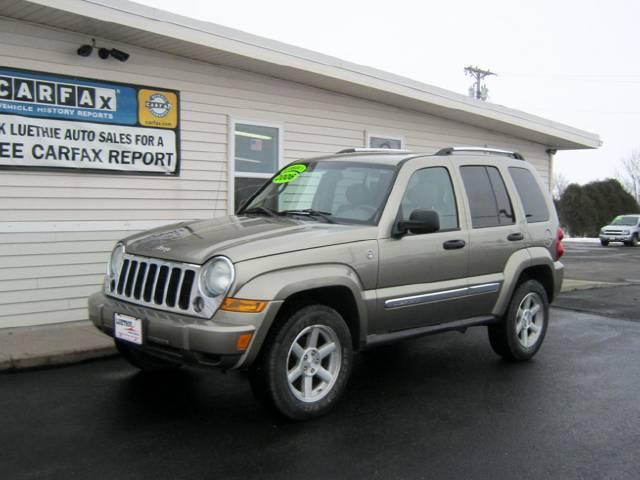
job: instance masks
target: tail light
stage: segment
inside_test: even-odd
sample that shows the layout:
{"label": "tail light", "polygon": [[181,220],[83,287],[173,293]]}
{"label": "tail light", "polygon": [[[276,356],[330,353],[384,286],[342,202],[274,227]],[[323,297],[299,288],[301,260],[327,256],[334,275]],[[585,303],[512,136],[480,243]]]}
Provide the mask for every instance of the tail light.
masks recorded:
{"label": "tail light", "polygon": [[563,255],[565,250],[562,241],[564,238],[564,233],[562,229],[558,227],[556,235],[556,247],[555,245],[556,260],[559,260]]}

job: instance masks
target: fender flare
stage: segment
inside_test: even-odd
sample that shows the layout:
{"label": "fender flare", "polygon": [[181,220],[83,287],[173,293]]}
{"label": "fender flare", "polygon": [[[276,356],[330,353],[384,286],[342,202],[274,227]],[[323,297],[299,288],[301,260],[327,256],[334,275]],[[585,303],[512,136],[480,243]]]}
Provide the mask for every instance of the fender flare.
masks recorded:
{"label": "fender flare", "polygon": [[513,279],[508,284],[505,280],[504,286],[499,295],[493,310],[492,314],[499,317],[503,316],[507,309],[512,296],[518,283],[518,279],[526,269],[536,266],[544,266],[548,267],[553,279],[554,263],[550,253],[545,247],[532,247],[515,252],[509,259],[505,267],[504,274],[504,279]]}
{"label": "fender flare", "polygon": [[364,288],[357,273],[348,265],[340,264],[316,264],[301,266],[289,267],[264,273],[252,278],[239,286],[233,295],[239,298],[262,299],[272,301],[274,307],[264,319],[257,329],[251,350],[243,361],[243,365],[249,365],[257,356],[268,333],[284,302],[293,295],[314,289],[330,287],[343,287],[348,289],[354,299],[358,315],[358,330],[360,334],[357,343],[362,346],[367,330],[367,310],[362,294]]}

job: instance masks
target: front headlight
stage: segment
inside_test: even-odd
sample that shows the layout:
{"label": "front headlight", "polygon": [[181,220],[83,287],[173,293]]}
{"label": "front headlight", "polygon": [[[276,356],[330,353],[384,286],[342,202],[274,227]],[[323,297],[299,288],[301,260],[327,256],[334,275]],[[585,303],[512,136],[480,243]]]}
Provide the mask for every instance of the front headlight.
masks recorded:
{"label": "front headlight", "polygon": [[122,264],[123,258],[125,254],[125,248],[122,243],[118,243],[111,254],[111,258],[109,264],[109,276],[113,278],[117,275],[120,268]]}
{"label": "front headlight", "polygon": [[630,231],[628,230],[624,230],[624,234],[626,235],[630,234]]}
{"label": "front headlight", "polygon": [[234,270],[233,265],[230,260],[225,257],[216,257],[205,264],[201,270],[199,279],[201,292],[208,297],[213,298],[226,294],[234,279]]}

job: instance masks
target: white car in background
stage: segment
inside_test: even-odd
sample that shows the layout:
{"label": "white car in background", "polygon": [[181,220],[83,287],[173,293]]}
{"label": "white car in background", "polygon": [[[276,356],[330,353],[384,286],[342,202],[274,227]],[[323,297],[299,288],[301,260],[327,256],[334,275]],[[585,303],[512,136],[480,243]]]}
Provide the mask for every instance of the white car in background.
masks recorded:
{"label": "white car in background", "polygon": [[638,243],[640,235],[640,214],[630,214],[628,215],[622,215],[615,217],[611,223],[601,229],[599,237],[602,246],[607,246],[611,242],[622,242],[628,246],[636,246]]}

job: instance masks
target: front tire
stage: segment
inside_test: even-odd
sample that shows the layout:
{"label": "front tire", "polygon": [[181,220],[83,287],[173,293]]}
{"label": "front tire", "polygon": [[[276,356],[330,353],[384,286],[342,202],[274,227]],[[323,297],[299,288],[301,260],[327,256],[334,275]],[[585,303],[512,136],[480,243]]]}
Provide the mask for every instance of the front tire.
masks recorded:
{"label": "front tire", "polygon": [[149,355],[137,348],[119,340],[114,340],[117,349],[127,362],[144,372],[148,372],[150,373],[172,371],[181,367],[182,365]]}
{"label": "front tire", "polygon": [[605,240],[600,240],[601,245],[606,247],[607,246],[609,245],[609,241]]}
{"label": "front tire", "polygon": [[548,325],[549,311],[549,305],[546,290],[537,280],[529,280],[519,285],[513,295],[506,314],[497,325],[489,325],[488,330],[490,343],[494,351],[505,359],[511,361],[525,361],[530,359],[537,353],[544,339]]}
{"label": "front tire", "polygon": [[323,415],[333,408],[345,390],[351,372],[353,351],[351,337],[348,327],[339,313],[332,308],[322,305],[311,305],[296,310],[269,334],[260,356],[250,370],[250,379],[252,388],[257,399],[291,420],[304,420]]}

